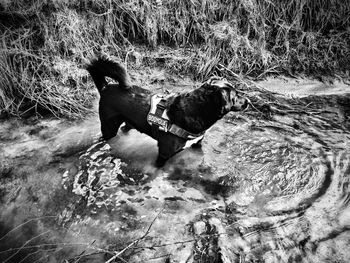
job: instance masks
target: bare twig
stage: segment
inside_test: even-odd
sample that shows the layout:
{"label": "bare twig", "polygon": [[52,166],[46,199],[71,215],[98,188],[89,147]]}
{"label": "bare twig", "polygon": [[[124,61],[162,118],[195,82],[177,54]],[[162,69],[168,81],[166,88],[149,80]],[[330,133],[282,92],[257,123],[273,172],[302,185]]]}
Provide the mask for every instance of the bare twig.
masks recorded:
{"label": "bare twig", "polygon": [[8,262],[8,261],[16,255],[28,244],[35,239],[48,233],[52,231],[48,230],[44,232],[36,236],[35,236],[27,241],[12,255],[5,260],[4,263]]}
{"label": "bare twig", "polygon": [[190,239],[182,241],[178,241],[170,243],[166,243],[158,245],[147,246],[137,247],[133,247],[136,249],[152,249],[160,247],[171,246],[176,245],[189,243],[198,241],[198,237],[204,238],[209,237],[216,237],[224,235],[229,235],[226,233],[216,233],[214,234],[205,234],[197,235],[197,238]]}
{"label": "bare twig", "polygon": [[45,243],[37,245],[34,245],[22,247],[12,248],[2,251],[0,251],[0,255],[1,254],[9,252],[14,251],[21,249],[30,249],[37,248],[48,247],[53,246],[51,247],[64,246],[84,246],[93,248],[93,249],[101,251],[107,253],[113,253],[109,251],[99,248],[92,246],[88,243],[70,243],[62,242],[58,242],[56,243]]}
{"label": "bare twig", "polygon": [[[18,263],[26,262],[27,258],[28,258],[36,254],[44,252],[54,252],[54,250],[56,254],[57,250],[56,248],[51,248],[53,249],[46,249],[46,250],[44,249],[35,251],[35,252],[30,253],[19,262]],[[63,249],[58,249],[61,250]]]}
{"label": "bare twig", "polygon": [[104,263],[109,263],[116,259],[116,258],[120,258],[121,253],[122,254],[129,249],[136,245],[143,239],[148,235],[151,229],[151,228],[156,220],[163,211],[164,210],[164,206],[152,221],[148,227],[145,233],[139,238],[130,243],[129,245],[120,251],[118,252],[112,257],[107,261]]}
{"label": "bare twig", "polygon": [[17,226],[5,234],[5,235],[0,238],[0,242],[1,241],[7,236],[11,233],[15,231],[21,227],[33,221],[47,218],[54,218],[58,216],[45,216],[41,217],[33,218]]}

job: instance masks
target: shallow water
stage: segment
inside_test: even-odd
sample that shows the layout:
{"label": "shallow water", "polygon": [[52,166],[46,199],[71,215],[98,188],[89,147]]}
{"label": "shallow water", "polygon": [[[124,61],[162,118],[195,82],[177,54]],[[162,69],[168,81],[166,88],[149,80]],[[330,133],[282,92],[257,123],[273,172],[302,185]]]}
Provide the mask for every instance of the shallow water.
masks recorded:
{"label": "shallow water", "polygon": [[[228,115],[208,130],[201,149],[189,149],[173,157],[163,169],[157,169],[152,165],[157,155],[156,141],[133,130],[127,135],[120,134],[108,144],[98,140],[99,126],[97,116],[80,123],[69,123],[47,120],[26,124],[16,120],[4,122],[0,131],[1,141],[1,166],[0,259],[6,262],[62,262],[64,258],[72,262],[104,262],[113,257],[118,262],[350,262],[350,205],[350,142],[349,115],[339,114],[330,116],[290,114],[283,116],[276,115],[271,118],[257,118],[247,112]],[[337,105],[330,105],[331,109],[337,111]]]}

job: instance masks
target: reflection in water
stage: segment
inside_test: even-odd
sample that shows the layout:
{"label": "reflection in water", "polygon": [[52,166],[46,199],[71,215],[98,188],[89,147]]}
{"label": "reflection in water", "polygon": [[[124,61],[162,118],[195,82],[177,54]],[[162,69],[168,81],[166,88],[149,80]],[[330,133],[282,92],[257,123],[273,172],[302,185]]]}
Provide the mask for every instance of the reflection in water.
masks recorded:
{"label": "reflection in water", "polygon": [[[76,157],[56,160],[47,149],[41,153],[48,159],[40,171],[44,182],[38,182],[38,174],[25,173],[25,193],[19,187],[15,197],[3,194],[7,210],[1,214],[3,219],[7,214],[20,215],[29,204],[38,204],[32,214],[51,218],[37,220],[31,229],[20,236],[23,240],[17,247],[22,247],[29,239],[33,248],[29,254],[22,249],[13,257],[17,250],[8,250],[16,245],[0,246],[0,259],[34,259],[44,263],[49,256],[53,263],[65,259],[103,262],[116,255],[115,251],[122,253],[116,262],[263,262],[350,262],[349,242],[350,216],[350,137],[348,112],[339,110],[331,116],[309,112],[304,114],[294,113],[273,115],[268,118],[258,117],[249,112],[227,116],[212,127],[206,134],[201,150],[189,149],[173,157],[163,169],[156,169],[152,164],[156,156],[156,141],[131,130],[128,135],[120,135],[108,144],[101,141],[94,144]],[[19,234],[8,221],[0,222],[2,239],[8,242],[16,238]],[[59,173],[58,187],[52,185],[49,191],[41,190],[52,181],[51,174]],[[54,235],[44,239],[32,239],[48,233]],[[11,181],[14,190],[21,183]],[[10,178],[15,171],[9,170],[6,178]]]}
{"label": "reflection in water", "polygon": [[[332,243],[331,239],[341,235],[350,228],[350,220],[345,218],[349,213],[348,201],[349,197],[349,172],[350,144],[348,138],[349,134],[333,129],[324,130],[313,127],[311,123],[301,131],[277,122],[268,121],[255,124],[248,124],[227,136],[228,146],[226,166],[228,171],[233,171],[227,176],[234,178],[235,190],[226,200],[227,204],[226,216],[231,222],[225,226],[225,231],[234,234],[228,234],[229,243],[226,243],[226,251],[230,251],[232,259],[239,255],[240,260],[252,261],[283,262],[292,262],[309,261],[322,262],[333,255],[328,251],[337,246],[341,249],[345,249],[348,241],[339,239]],[[334,252],[341,260],[342,255]],[[345,255],[346,260],[350,255]]]}
{"label": "reflection in water", "polygon": [[[195,200],[206,206],[199,205],[195,215],[188,219],[192,226],[189,230],[193,237],[192,252],[187,257],[196,262],[320,262],[329,260],[343,262],[350,258],[346,248],[349,242],[347,231],[350,227],[349,192],[350,150],[349,132],[314,116],[290,115],[264,120],[237,121],[236,116],[229,117],[217,123],[206,135],[202,152],[191,151],[182,153],[175,157],[156,178],[139,178],[137,182],[133,179],[133,172],[126,175],[134,181],[128,183],[129,194],[134,185],[141,184],[146,186],[132,198],[124,193],[124,199],[120,192],[127,192],[124,187],[115,187],[114,194],[119,200],[133,205],[137,214],[142,206],[148,206],[145,196],[165,202],[192,202],[191,206],[197,206]],[[111,157],[105,157],[102,161],[103,151],[89,152],[100,145],[95,145],[81,157],[91,162],[90,166],[83,170],[96,177],[85,179],[84,187],[94,182],[99,186],[100,196],[104,196],[105,183],[110,180],[103,177],[107,169],[120,177],[124,176],[119,161],[110,169]],[[224,201],[222,206],[210,202],[213,198]],[[75,183],[82,178],[84,172],[79,172],[75,178]],[[84,192],[89,200],[96,191]],[[80,192],[82,187],[76,185],[73,191]],[[161,237],[153,237],[154,241],[163,242]],[[99,167],[100,171],[91,172],[93,167]],[[110,200],[105,198],[105,205],[109,206]],[[189,195],[185,188],[192,189]],[[181,207],[171,208],[180,211]]]}

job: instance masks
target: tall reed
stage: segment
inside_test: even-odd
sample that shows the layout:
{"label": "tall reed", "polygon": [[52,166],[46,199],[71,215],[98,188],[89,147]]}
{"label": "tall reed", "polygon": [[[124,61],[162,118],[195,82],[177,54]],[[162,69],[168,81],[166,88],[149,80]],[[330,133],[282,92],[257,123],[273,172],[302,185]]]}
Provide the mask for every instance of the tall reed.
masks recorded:
{"label": "tall reed", "polygon": [[219,74],[237,74],[258,78],[262,78],[268,74],[301,74],[316,75],[349,74],[350,56],[350,2],[339,0],[212,0],[148,0],[96,0],[47,0],[43,1],[35,0],[0,0],[0,86],[0,108],[2,112],[18,115],[47,112],[60,116],[78,118],[90,111],[95,92],[87,74],[83,69],[83,64],[97,52],[108,53],[122,58],[136,45],[146,45],[156,53],[159,46],[167,46],[183,54],[180,58],[176,56],[165,66],[174,71],[184,73],[191,73],[199,79],[203,79],[214,73]]}

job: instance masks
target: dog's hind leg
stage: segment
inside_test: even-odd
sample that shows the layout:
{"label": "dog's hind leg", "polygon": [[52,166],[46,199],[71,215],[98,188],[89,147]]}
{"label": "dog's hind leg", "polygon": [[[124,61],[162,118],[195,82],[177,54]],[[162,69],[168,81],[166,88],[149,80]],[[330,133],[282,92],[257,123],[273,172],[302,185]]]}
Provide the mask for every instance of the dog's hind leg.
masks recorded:
{"label": "dog's hind leg", "polygon": [[100,114],[101,127],[102,137],[106,140],[108,140],[115,136],[116,136],[117,133],[120,126],[124,121],[124,120],[120,115],[116,115],[112,117],[106,118]]}

